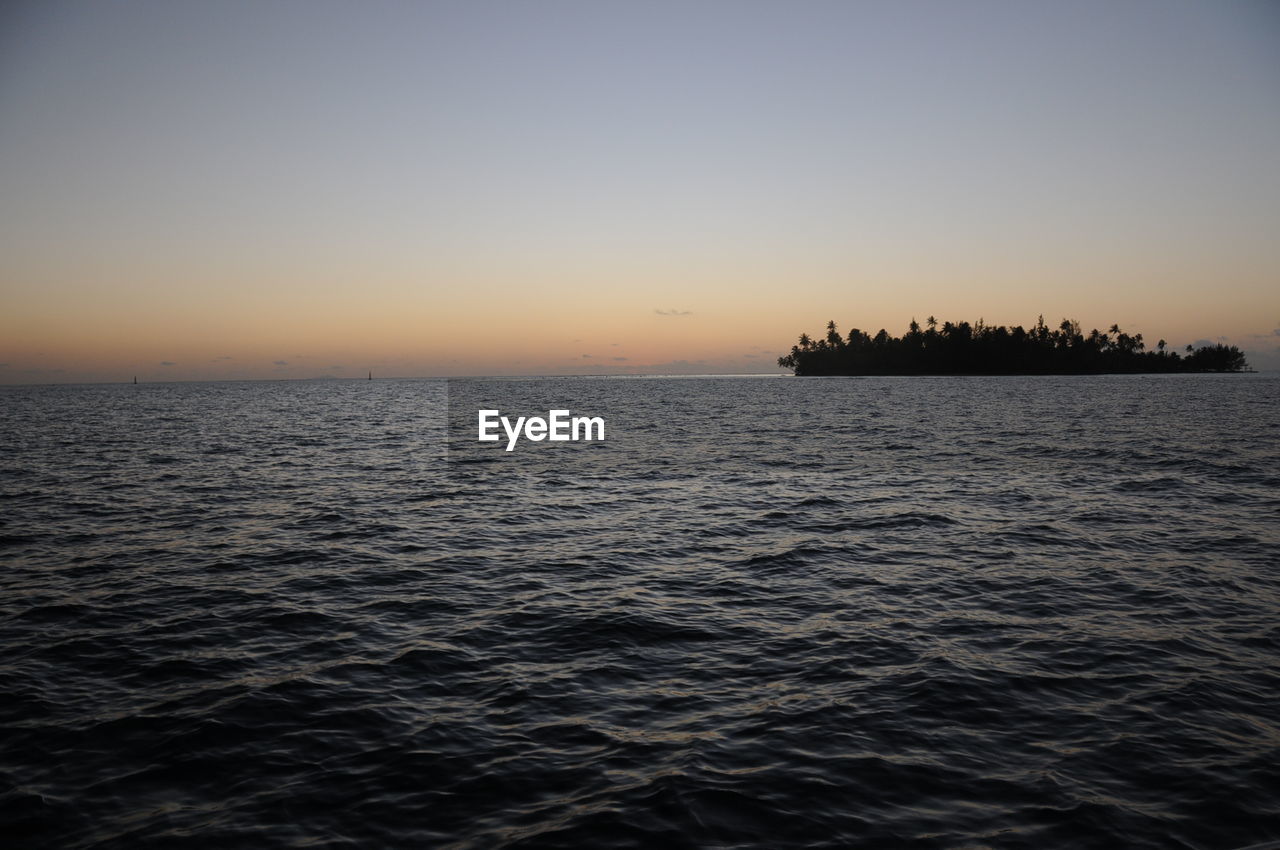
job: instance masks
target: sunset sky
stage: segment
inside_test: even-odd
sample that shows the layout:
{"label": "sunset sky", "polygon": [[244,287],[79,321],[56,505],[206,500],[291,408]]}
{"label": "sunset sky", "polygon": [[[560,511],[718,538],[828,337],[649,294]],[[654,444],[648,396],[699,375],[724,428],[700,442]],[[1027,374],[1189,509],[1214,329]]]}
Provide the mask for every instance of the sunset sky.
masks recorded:
{"label": "sunset sky", "polygon": [[1222,339],[1247,351],[1255,368],[1280,369],[1280,5],[1272,2],[577,2],[54,2],[6,3],[0,13],[0,383],[360,376],[770,371],[801,331],[820,332],[827,321],[899,334],[912,317],[1025,324],[1074,316],[1087,328],[1120,326],[1175,345]]}

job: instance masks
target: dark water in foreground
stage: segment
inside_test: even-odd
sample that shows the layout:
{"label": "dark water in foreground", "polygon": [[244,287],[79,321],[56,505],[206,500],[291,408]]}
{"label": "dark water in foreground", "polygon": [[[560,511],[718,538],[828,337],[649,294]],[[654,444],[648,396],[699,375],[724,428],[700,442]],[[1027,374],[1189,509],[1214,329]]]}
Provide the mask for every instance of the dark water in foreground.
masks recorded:
{"label": "dark water in foreground", "polygon": [[[1280,381],[1266,377],[1171,377],[595,380],[194,384],[0,389],[0,832],[9,846],[132,847],[1236,847],[1280,835]],[[524,415],[562,406],[607,417],[605,443],[473,444],[475,408],[482,402]],[[445,401],[467,432],[445,452]]]}

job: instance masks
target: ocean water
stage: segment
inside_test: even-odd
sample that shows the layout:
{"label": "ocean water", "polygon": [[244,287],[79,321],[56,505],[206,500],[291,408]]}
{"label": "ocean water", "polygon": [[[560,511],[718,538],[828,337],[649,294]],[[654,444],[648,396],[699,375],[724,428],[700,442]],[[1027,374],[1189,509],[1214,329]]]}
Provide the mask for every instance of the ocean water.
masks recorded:
{"label": "ocean water", "polygon": [[[1280,380],[1268,376],[809,378],[700,378],[232,383],[0,388],[0,835],[13,847],[768,847],[1233,848],[1280,837]],[[476,443],[478,408],[525,416],[560,407],[606,419],[604,442]]]}

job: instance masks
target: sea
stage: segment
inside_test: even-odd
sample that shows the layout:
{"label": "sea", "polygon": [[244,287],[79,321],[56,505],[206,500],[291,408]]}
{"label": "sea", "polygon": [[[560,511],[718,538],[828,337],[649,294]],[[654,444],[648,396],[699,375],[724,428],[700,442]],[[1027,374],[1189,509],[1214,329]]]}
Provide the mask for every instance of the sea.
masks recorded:
{"label": "sea", "polygon": [[[1184,848],[1228,850],[1280,838],[1280,377],[1264,374],[1024,377],[654,377],[173,383],[0,388],[0,843],[13,848]],[[478,442],[478,411],[544,417],[557,408],[604,420],[604,440]]]}

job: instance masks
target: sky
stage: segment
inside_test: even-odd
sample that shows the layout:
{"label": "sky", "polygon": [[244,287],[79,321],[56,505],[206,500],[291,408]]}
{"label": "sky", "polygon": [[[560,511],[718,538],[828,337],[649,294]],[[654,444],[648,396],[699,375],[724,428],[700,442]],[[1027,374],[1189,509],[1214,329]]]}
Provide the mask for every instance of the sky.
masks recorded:
{"label": "sky", "polygon": [[7,2],[0,11],[0,383],[268,378],[772,371],[802,331],[904,329],[912,318],[1028,325],[1076,317],[1086,329],[1114,324],[1175,346],[1219,340],[1242,347],[1256,368],[1280,369],[1280,4],[1258,0],[1079,2],[615,2],[323,2],[63,2]]}

